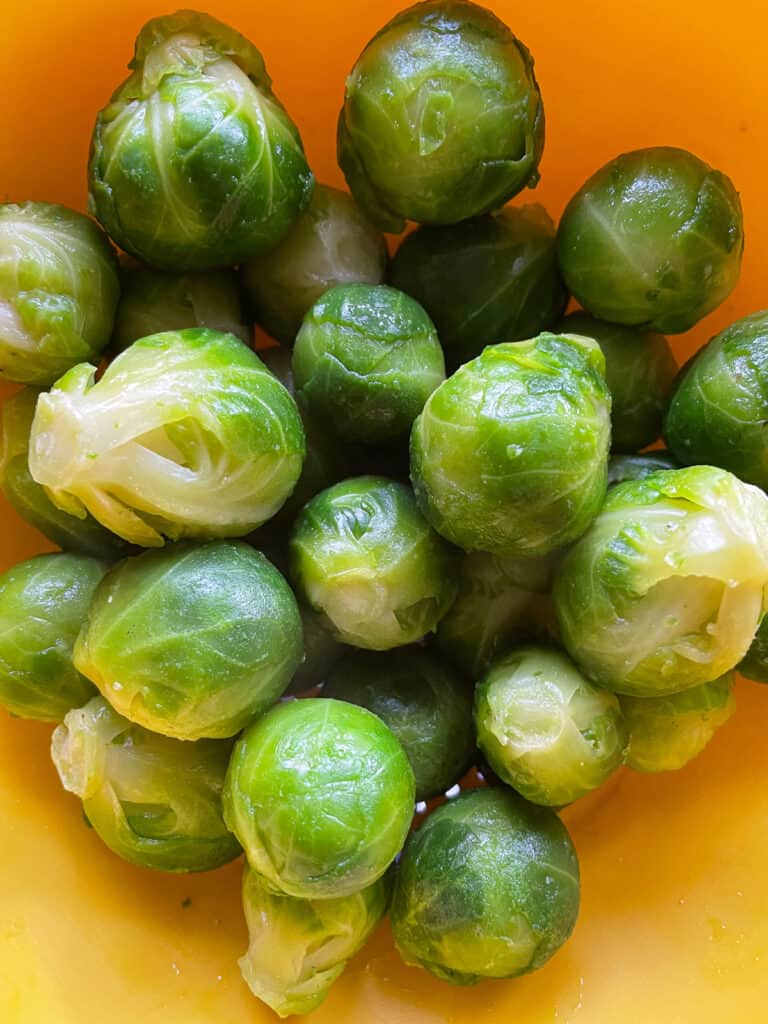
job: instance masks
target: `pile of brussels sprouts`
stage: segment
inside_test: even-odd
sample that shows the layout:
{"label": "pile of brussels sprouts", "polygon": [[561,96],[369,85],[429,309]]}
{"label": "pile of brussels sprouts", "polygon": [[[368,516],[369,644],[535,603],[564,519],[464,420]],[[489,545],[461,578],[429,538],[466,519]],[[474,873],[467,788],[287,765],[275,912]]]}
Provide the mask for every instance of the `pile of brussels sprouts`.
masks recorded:
{"label": "pile of brussels sprouts", "polygon": [[[367,44],[348,78],[338,129],[338,156],[352,195],[314,183],[296,126],[275,95],[260,52],[235,30],[190,10],[150,21],[139,34],[130,74],[97,117],[89,160],[90,218],[59,206],[33,202],[0,206],[0,375],[25,386],[3,406],[1,486],[17,512],[63,550],[18,564],[0,577],[0,701],[12,714],[56,723],[51,751],[64,788],[80,797],[87,822],[115,853],[144,868],[207,871],[246,853],[243,901],[251,935],[241,972],[254,993],[282,1016],[312,1010],[388,911],[402,958],[458,985],[519,975],[543,965],[571,934],[580,901],[577,855],[556,811],[597,788],[623,764],[645,773],[681,768],[733,713],[733,670],[768,683],[768,431],[768,311],[746,317],[718,335],[679,372],[665,334],[685,331],[725,300],[738,278],[744,238],[739,198],[729,179],[683,149],[651,148],[621,155],[600,169],[573,196],[557,229],[541,206],[503,206],[537,178],[545,134],[542,102],[529,52],[491,12],[467,2],[428,0],[399,14]],[[382,231],[400,231],[408,220],[419,224],[390,258]],[[410,833],[415,806],[446,793],[450,796]],[[249,344],[254,321],[280,344],[256,354]],[[583,309],[564,317],[570,295]]]}

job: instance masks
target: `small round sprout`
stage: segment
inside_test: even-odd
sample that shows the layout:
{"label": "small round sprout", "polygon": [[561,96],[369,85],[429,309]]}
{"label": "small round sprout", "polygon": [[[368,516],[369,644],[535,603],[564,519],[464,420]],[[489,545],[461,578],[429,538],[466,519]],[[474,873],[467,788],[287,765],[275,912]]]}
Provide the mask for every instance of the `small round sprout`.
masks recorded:
{"label": "small round sprout", "polygon": [[376,651],[412,643],[432,631],[451,605],[456,593],[454,552],[431,528],[419,511],[408,487],[381,477],[359,477],[336,484],[313,498],[298,515],[291,540],[292,577],[302,599],[317,611],[322,612],[332,632],[343,643]]}
{"label": "small round sprout", "polygon": [[519,559],[497,556],[482,552],[472,552],[463,556],[459,576],[458,596],[436,628],[436,642],[442,653],[471,679],[476,681],[483,675],[493,660],[513,646],[532,638],[554,638],[555,626],[551,598],[547,592],[560,553],[536,559]]}
{"label": "small round sprout", "polygon": [[513,207],[452,226],[420,228],[405,238],[392,261],[388,280],[422,304],[435,324],[450,371],[478,355],[489,344],[519,341],[552,327],[565,310],[567,296],[556,261],[554,225],[545,210],[536,204],[522,207]]}
{"label": "small round sprout", "polygon": [[729,470],[747,482],[768,490],[768,438],[765,433],[768,416],[768,310],[750,315],[736,322],[709,341],[684,367],[669,405],[664,428],[665,439],[675,457],[684,464],[711,463]]}
{"label": "small round sprout", "polygon": [[298,399],[335,434],[353,442],[377,443],[405,436],[430,395],[445,379],[444,357],[433,324],[421,306],[404,293],[384,285],[351,284],[338,286],[325,293],[308,311],[295,342],[292,365]]}
{"label": "small round sprout", "polygon": [[597,343],[588,338],[544,333],[530,340],[491,346],[475,359],[464,365],[433,393],[415,423],[411,437],[411,475],[419,506],[438,532],[463,549],[526,557],[544,555],[581,536],[599,509],[606,491],[606,470],[610,431],[610,398],[603,374],[604,360]]}
{"label": "small round sprout", "polygon": [[340,701],[318,698],[281,703],[252,725],[237,742],[233,753],[224,794],[225,821],[241,842],[250,864],[277,891],[302,899],[322,899],[346,896],[365,888],[381,878],[403,845],[412,818],[414,802],[414,776],[400,743],[382,721],[368,710]]}
{"label": "small round sprout", "polygon": [[557,807],[568,804],[600,786],[622,763],[628,736],[616,696],[593,686],[567,657],[556,650],[530,646],[516,649],[494,662],[475,692],[475,718],[479,746],[496,775],[533,803]]}
{"label": "small round sprout", "polygon": [[608,486],[611,487],[624,482],[634,480],[640,480],[656,472],[681,468],[671,453],[664,448],[639,454],[629,455],[614,455],[609,459],[608,468]]}
{"label": "small round sprout", "polygon": [[255,996],[267,1005],[280,1017],[309,1013],[324,1001],[334,981],[341,975],[350,959],[362,948],[386,913],[391,891],[391,874],[387,875],[360,891],[337,898],[302,900],[273,891],[258,874],[246,865],[243,878],[242,898],[249,934],[249,948],[238,964],[244,979]]}
{"label": "small round sprout", "polygon": [[137,341],[112,362],[98,381],[90,363],[75,367],[38,399],[30,441],[29,464],[32,475],[60,509],[83,518],[86,512],[127,541],[147,547],[162,546],[165,537],[172,539],[245,535],[275,514],[287,499],[300,476],[305,449],[303,428],[294,400],[254,353],[235,336],[201,328],[157,334]]}
{"label": "small round sprout", "polygon": [[746,655],[739,665],[738,670],[746,679],[761,683],[768,683],[768,615],[763,617]]}
{"label": "small round sprout", "polygon": [[511,978],[539,968],[554,955],[573,930],[579,907],[579,869],[575,850],[565,827],[551,810],[531,805],[511,791],[501,788],[469,790],[436,810],[409,838],[397,869],[391,916],[396,947],[407,964],[423,967],[440,979],[460,985],[472,984],[484,978]]}
{"label": "small round sprout", "polygon": [[119,247],[151,266],[176,272],[237,264],[278,244],[309,201],[314,183],[296,127],[275,96],[260,52],[238,32],[209,16],[192,11],[183,11],[150,20],[139,33],[129,76],[98,115],[92,139],[89,169],[90,207]]}
{"label": "small round sprout", "polygon": [[703,751],[716,732],[734,714],[733,676],[729,673],[718,679],[677,693],[655,698],[621,697],[621,706],[629,734],[629,743],[626,760],[627,765],[637,771],[652,772],[678,770]]}
{"label": "small round sprout", "polygon": [[663,472],[614,486],[589,531],[568,553],[556,572],[553,595],[563,642],[570,655],[595,683],[623,695],[653,697],[674,693],[714,680],[734,668],[746,654],[763,613],[763,595],[768,579],[768,496],[718,467],[699,466]]}
{"label": "small round sprout", "polygon": [[433,0],[405,9],[384,26],[366,46],[348,78],[338,129],[338,160],[354,196],[375,222],[385,230],[400,232],[406,219],[429,224],[450,224],[496,209],[527,186],[535,186],[544,140],[544,112],[530,54],[504,23],[483,7],[455,0]]}
{"label": "small round sprout", "polygon": [[105,844],[115,853],[138,866],[173,872],[203,871],[213,869],[237,857],[241,847],[223,824],[221,796],[231,750],[229,742],[205,740],[190,744],[152,733],[122,718],[102,697],[95,697],[82,708],[71,710],[52,735],[52,757],[64,788],[81,798],[85,817]]}
{"label": "small round sprout", "polygon": [[69,368],[82,361],[97,358],[109,342],[119,293],[116,258],[107,237],[89,218],[62,206],[37,202],[0,204],[0,376],[7,380],[49,386]]}
{"label": "small round sprout", "polygon": [[32,388],[23,388],[3,403],[2,410],[0,472],[0,485],[5,496],[19,516],[64,550],[113,562],[131,552],[130,546],[87,514],[81,518],[63,511],[53,504],[43,487],[32,478],[29,468],[29,450],[30,434],[39,392]]}
{"label": "small round sprout", "polygon": [[97,591],[75,647],[75,663],[120,713],[145,728],[180,739],[219,738],[233,736],[273,703],[285,689],[302,658],[301,620],[294,596],[284,578],[262,554],[244,543],[218,541],[204,545],[185,544],[127,559],[110,571]]}
{"label": "small round sprout", "polygon": [[239,284],[234,270],[223,269],[194,273],[170,273],[131,264],[120,268],[121,293],[115,319],[111,345],[120,352],[137,340],[157,333],[195,327],[207,327],[238,336],[246,343],[249,339],[247,329],[244,325]]}
{"label": "small round sprout", "polygon": [[416,800],[424,800],[444,793],[462,777],[472,763],[476,750],[472,713],[472,688],[440,659],[418,646],[380,653],[352,651],[345,655],[329,673],[323,695],[365,707],[379,717],[392,731],[403,747],[416,777]]}
{"label": "small round sprout", "polygon": [[743,246],[742,211],[739,196],[729,178],[684,149],[657,146],[620,155],[597,171],[571,199],[561,221],[558,234],[558,256],[566,285],[582,306],[595,316],[615,323],[646,326],[650,330],[673,334],[686,331],[722,303],[734,287],[739,276]]}
{"label": "small round sprout", "polygon": [[73,554],[58,553],[37,556],[19,564],[0,575],[0,705],[19,717],[59,722],[69,710],[86,702],[96,692],[91,684],[73,665],[73,648],[82,622],[95,591],[107,567],[97,559]]}
{"label": "small round sprout", "polygon": [[555,330],[565,333],[587,336],[597,341],[605,357],[606,379],[612,400],[611,415],[611,442],[613,451],[633,453],[656,441],[661,433],[662,423],[677,370],[677,365],[667,339],[662,335],[644,329],[605,323],[585,313],[576,312],[563,319]]}
{"label": "small round sprout", "polygon": [[258,321],[270,335],[282,344],[292,345],[306,313],[322,294],[334,286],[358,282],[377,284],[383,281],[387,260],[387,250],[383,236],[371,223],[348,194],[337,189],[319,185],[315,188],[310,204],[278,246],[265,255],[249,260],[244,269],[244,283]]}

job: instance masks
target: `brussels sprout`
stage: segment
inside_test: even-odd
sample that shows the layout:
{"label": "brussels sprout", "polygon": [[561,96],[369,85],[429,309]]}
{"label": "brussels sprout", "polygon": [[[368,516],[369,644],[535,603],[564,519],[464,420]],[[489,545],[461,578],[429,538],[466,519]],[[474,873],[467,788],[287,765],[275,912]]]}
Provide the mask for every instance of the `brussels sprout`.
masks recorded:
{"label": "brussels sprout", "polygon": [[631,480],[640,480],[652,474],[662,470],[669,470],[681,468],[673,456],[665,448],[639,454],[629,455],[614,455],[609,459],[608,468],[608,487]]}
{"label": "brussels sprout", "polygon": [[747,679],[761,683],[768,683],[768,615],[763,617],[749,649],[745,657],[738,666],[738,671]]}
{"label": "brussels sprout", "polygon": [[472,552],[463,557],[460,570],[458,596],[437,627],[436,642],[441,651],[473,680],[479,679],[494,659],[515,644],[533,637],[549,638],[555,631],[551,598],[546,592],[560,552],[540,559],[518,559],[501,557],[482,552]]}
{"label": "brussels sprout", "polygon": [[75,648],[75,666],[95,684],[116,710],[137,724],[177,739],[219,738],[234,735],[281,696],[302,658],[301,620],[293,594],[282,576],[261,553],[243,543],[218,541],[203,545],[184,544],[125,560],[107,574],[90,607]]}
{"label": "brussels sprout", "polygon": [[98,116],[92,138],[89,174],[91,208],[113,239],[125,250],[155,268],[177,271],[236,264],[279,243],[310,199],[313,181],[296,127],[275,96],[260,52],[237,31],[209,16],[190,10],[149,20],[138,36],[130,74]]}
{"label": "brussels sprout", "polygon": [[0,458],[0,484],[7,499],[19,515],[62,549],[111,561],[130,553],[130,546],[87,514],[82,519],[61,510],[53,504],[42,486],[34,481],[29,470],[28,453],[31,428],[39,392],[32,388],[24,388],[2,404],[2,454]]}
{"label": "brussels sprout", "polygon": [[243,536],[275,514],[292,491],[300,475],[305,447],[301,420],[294,401],[253,352],[234,336],[202,328],[162,333],[139,340],[115,359],[96,383],[94,366],[85,363],[70,370],[50,392],[39,397],[30,440],[29,470],[59,508],[82,518],[88,513],[127,541],[149,547],[163,545],[163,538]]}
{"label": "brussels sprout", "polygon": [[599,509],[606,491],[606,470],[610,431],[610,398],[602,372],[605,364],[597,343],[585,338],[544,333],[531,340],[490,346],[477,358],[464,365],[431,395],[411,434],[411,475],[419,506],[435,528],[449,540],[468,550],[482,550],[498,554],[530,557],[546,554],[580,536]]}
{"label": "brussels sprout", "polygon": [[154,270],[136,265],[121,268],[121,295],[117,310],[112,338],[113,347],[121,352],[136,340],[158,333],[192,327],[207,327],[235,335],[247,343],[249,339],[248,332],[243,322],[239,284],[234,271],[224,269],[195,273],[171,273]]}
{"label": "brussels sprout", "polygon": [[99,228],[88,218],[63,206],[37,202],[0,204],[0,375],[8,380],[48,386],[68,369],[81,361],[98,357],[109,341],[119,294],[116,259],[109,241]]}
{"label": "brussels sprout", "polygon": [[541,967],[567,939],[574,926],[579,906],[579,870],[576,854],[565,827],[551,810],[532,806],[509,790],[484,788],[466,792],[435,810],[421,827],[410,835],[397,869],[391,919],[396,946],[406,963],[423,967],[441,979],[460,985],[472,984],[485,977],[507,979]]}
{"label": "brussels sprout", "polygon": [[626,761],[629,767],[642,772],[656,772],[680,769],[702,751],[717,731],[732,715],[735,709],[732,674],[728,673],[719,679],[691,688],[679,693],[653,698],[621,697],[621,706],[629,733],[629,744]]}
{"label": "brussels sprout", "polygon": [[763,612],[763,590],[768,582],[768,496],[717,467],[699,466],[663,472],[612,487],[602,510],[586,535],[570,550],[555,575],[554,599],[562,637],[568,652],[596,683],[621,694],[646,697],[675,693],[713,680],[733,669],[746,654]]}
{"label": "brussels sprout", "polygon": [[402,847],[413,815],[414,776],[402,747],[390,730],[372,712],[341,701],[316,698],[282,703],[249,727],[235,746],[224,792],[224,818],[243,846],[250,864],[277,891],[302,899],[342,897],[361,890],[381,877]]}
{"label": "brussels sprout", "polygon": [[314,609],[321,612],[338,640],[359,647],[381,650],[412,643],[432,631],[450,606],[456,593],[454,552],[424,520],[408,487],[385,478],[363,476],[339,483],[315,496],[298,515],[291,541],[292,576],[301,597]]}
{"label": "brussels sprout", "polygon": [[60,721],[70,709],[88,700],[96,692],[90,682],[79,673],[73,664],[73,646],[92,597],[106,569],[106,565],[92,558],[72,554],[56,553],[37,556],[15,566],[0,576],[0,705],[17,716],[48,721]]}
{"label": "brussels sprout", "polygon": [[337,285],[358,282],[379,284],[383,279],[387,261],[387,250],[383,236],[371,223],[348,194],[334,188],[317,185],[309,206],[296,222],[278,247],[267,254],[250,260],[244,269],[244,283],[259,322],[271,336],[286,345],[292,345],[306,313],[325,291]]}
{"label": "brussels sprout", "polygon": [[622,154],[598,170],[572,198],[565,211],[558,231],[558,256],[566,285],[582,306],[598,318],[622,324],[644,325],[650,330],[672,333],[684,332],[723,302],[737,283],[743,249],[742,211],[739,197],[730,179],[685,150],[669,147],[655,147]]}
{"label": "brussels sprout", "polygon": [[152,733],[122,718],[102,697],[95,697],[82,708],[71,710],[52,735],[52,757],[64,788],[81,798],[86,818],[106,845],[116,854],[139,866],[174,872],[204,871],[215,868],[237,857],[241,849],[222,821],[221,795],[232,745],[228,742],[205,740],[191,744]]}
{"label": "brussels sprout", "polygon": [[238,962],[244,979],[253,993],[281,1017],[308,1013],[324,1001],[334,981],[341,975],[350,959],[361,949],[384,916],[390,899],[391,878],[389,874],[362,890],[339,898],[304,900],[273,892],[259,875],[246,865],[243,880],[243,903],[249,930],[249,949]]}
{"label": "brussels sprout", "polygon": [[512,207],[453,226],[420,228],[408,236],[397,251],[390,268],[389,282],[420,302],[434,321],[450,370],[479,355],[485,345],[526,339],[554,325],[565,309],[567,296],[558,268],[555,249],[555,229],[550,217],[540,205],[530,205],[519,208]]}
{"label": "brussels sprout", "polygon": [[535,186],[544,142],[544,112],[530,54],[509,28],[489,11],[472,3],[451,0],[433,0],[415,5],[397,15],[375,35],[363,51],[346,82],[345,98],[338,125],[338,159],[354,197],[381,228],[399,233],[406,219],[433,224],[453,223],[496,209],[527,186]]}
{"label": "brussels sprout", "polygon": [[765,427],[768,416],[768,309],[746,317],[736,322],[716,336],[687,363],[680,375],[668,409],[664,429],[666,441],[676,458],[685,464],[712,463],[729,470],[747,482],[768,490],[768,439]]}
{"label": "brussels sprout", "polygon": [[417,800],[424,800],[443,793],[461,778],[472,763],[476,749],[472,715],[472,688],[444,663],[432,654],[417,646],[381,653],[353,651],[345,655],[330,672],[323,693],[327,697],[344,700],[366,708],[381,718],[402,744],[415,775]]}
{"label": "brussels sprout", "polygon": [[662,421],[673,386],[677,365],[667,339],[662,335],[642,329],[607,323],[598,320],[586,313],[576,312],[564,318],[556,330],[560,332],[587,336],[597,341],[605,358],[607,384],[612,397],[611,420],[612,451],[633,453],[656,441],[661,432]]}
{"label": "brussels sprout", "polygon": [[570,803],[600,786],[622,763],[628,737],[618,701],[614,695],[591,685],[571,661],[558,651],[540,647],[529,646],[515,649],[493,663],[475,692],[475,719],[479,746],[496,775],[533,803],[557,807]]}
{"label": "brussels sprout", "polygon": [[338,286],[325,293],[308,312],[296,339],[292,363],[298,398],[336,434],[352,441],[374,443],[405,436],[433,390],[445,379],[444,357],[433,324],[420,305],[404,293],[383,285],[350,284]]}

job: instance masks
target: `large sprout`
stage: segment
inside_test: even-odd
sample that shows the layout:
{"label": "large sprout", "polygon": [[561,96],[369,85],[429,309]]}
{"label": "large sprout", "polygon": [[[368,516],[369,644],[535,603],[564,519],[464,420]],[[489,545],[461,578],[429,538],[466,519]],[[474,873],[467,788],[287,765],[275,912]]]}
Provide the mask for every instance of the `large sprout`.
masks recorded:
{"label": "large sprout", "polygon": [[671,333],[684,332],[719,305],[733,289],[739,276],[744,239],[740,199],[730,179],[685,150],[669,147],[656,147],[625,153],[603,166],[583,185],[568,204],[560,224],[558,236],[559,259],[566,285],[584,308],[602,320],[631,325],[644,325],[650,330]]}
{"label": "large sprout", "polygon": [[222,815],[221,796],[232,744],[220,740],[186,743],[150,732],[122,718],[102,697],[95,697],[83,707],[71,710],[52,736],[52,756],[64,788],[82,799],[84,815],[102,840],[113,852],[139,866],[174,872],[205,871],[234,859],[240,852],[239,844],[226,828]]}
{"label": "large sprout", "polygon": [[468,550],[529,557],[547,554],[581,535],[599,509],[606,491],[606,468],[610,434],[610,398],[603,375],[604,360],[597,343],[587,338],[545,333],[527,341],[490,346],[477,358],[464,365],[430,396],[411,434],[411,475],[419,505],[437,530],[452,542]]}
{"label": "large sprout", "polygon": [[743,318],[725,329],[694,355],[682,371],[668,409],[664,429],[666,441],[676,458],[684,464],[711,463],[729,470],[748,482],[768,490],[768,442],[765,426],[768,415],[768,309]]}
{"label": "large sprout", "polygon": [[158,334],[139,340],[115,359],[97,382],[91,364],[76,366],[38,400],[30,444],[29,464],[32,475],[60,509],[83,518],[88,513],[119,536],[142,546],[162,546],[163,538],[243,536],[279,511],[300,477],[305,448],[303,429],[294,400],[251,350],[234,336],[200,328]]}
{"label": "large sprout", "polygon": [[570,654],[595,682],[621,694],[650,697],[677,692],[714,680],[734,668],[746,653],[763,614],[763,595],[768,579],[768,497],[724,470],[706,466],[658,472],[611,488],[602,510],[586,535],[570,550],[555,576],[554,597],[562,638]]}
{"label": "large sprout", "polygon": [[0,576],[0,705],[19,717],[60,722],[69,710],[82,704],[94,694],[94,687],[73,665],[73,649],[82,621],[106,568],[105,564],[92,558],[73,554],[58,553],[38,556],[17,565]]}
{"label": "large sprout", "polygon": [[244,269],[244,283],[258,321],[270,335],[282,344],[292,345],[305,314],[324,292],[338,285],[360,282],[378,285],[383,280],[387,259],[385,240],[347,193],[319,184],[315,189],[310,204],[277,248],[248,262]]}
{"label": "large sprout", "polygon": [[242,974],[251,991],[280,1017],[309,1013],[323,1002],[335,980],[341,975],[350,959],[360,950],[384,916],[390,899],[391,875],[387,875],[360,891],[337,898],[302,900],[273,891],[259,874],[246,865],[243,878],[242,899],[249,931],[249,947],[239,963]]}
{"label": "large sprout", "polygon": [[0,376],[9,380],[48,386],[69,368],[82,361],[97,358],[109,341],[119,294],[116,258],[106,236],[88,217],[59,205],[35,202],[0,204]]}
{"label": "large sprout", "polygon": [[294,596],[284,578],[262,554],[242,542],[218,541],[203,545],[184,544],[125,560],[109,572],[95,595],[76,645],[75,664],[126,718],[156,732],[186,740],[228,737],[238,732],[282,695],[302,659],[301,620]]}
{"label": "large sprout", "polygon": [[450,606],[456,593],[454,553],[423,518],[408,487],[381,477],[359,477],[336,484],[314,497],[297,517],[291,541],[292,576],[299,594],[310,606],[324,615],[328,627],[341,642],[378,651],[414,642],[433,630]]}
{"label": "large sprout", "polygon": [[566,656],[553,649],[529,646],[515,649],[494,662],[478,686],[475,696],[475,717],[479,745],[496,775],[533,803],[557,807],[570,803],[601,785],[622,763],[628,739],[617,697],[592,685]]}
{"label": "large sprout", "polygon": [[260,52],[237,31],[209,16],[190,10],[149,20],[138,36],[130,74],[98,116],[92,138],[89,175],[91,209],[119,246],[152,267],[174,271],[200,269],[239,263],[281,241],[311,197],[313,181],[296,127],[275,96]]}
{"label": "large sprout", "polygon": [[530,53],[502,21],[481,6],[455,0],[429,0],[399,13],[373,37],[361,54],[348,78],[338,129],[338,159],[353,194],[369,215],[385,230],[400,232],[406,219],[433,224],[454,223],[497,208],[528,185],[536,185],[544,138],[544,115]]}
{"label": "large sprout", "polygon": [[523,340],[553,326],[565,310],[567,295],[558,268],[555,250],[555,228],[547,212],[539,205],[504,208],[504,210],[449,226],[422,227],[407,236],[396,252],[389,273],[389,282],[420,302],[434,321],[450,370],[479,355],[486,345]]}
{"label": "large sprout", "polygon": [[317,698],[283,703],[252,725],[235,745],[224,794],[225,820],[242,844],[250,864],[276,891],[302,899],[326,899],[346,896],[364,889],[382,876],[401,849],[411,821],[414,804],[414,776],[401,745],[384,723],[369,711],[346,702]]}
{"label": "large sprout", "polygon": [[579,870],[576,854],[566,829],[551,810],[530,805],[508,789],[485,789],[467,792],[434,811],[424,824],[410,836],[397,869],[391,916],[395,944],[406,963],[423,967],[439,978],[460,985],[472,984],[484,978],[511,978],[543,966],[567,939],[575,924],[579,903]]}

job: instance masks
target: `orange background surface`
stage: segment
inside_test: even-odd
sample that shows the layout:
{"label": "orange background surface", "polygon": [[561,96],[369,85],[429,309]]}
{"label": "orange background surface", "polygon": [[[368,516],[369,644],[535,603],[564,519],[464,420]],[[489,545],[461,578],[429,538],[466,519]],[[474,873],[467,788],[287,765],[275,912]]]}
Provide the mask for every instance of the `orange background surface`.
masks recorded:
{"label": "orange background surface", "polygon": [[[736,715],[701,757],[680,773],[648,778],[621,771],[603,790],[564,812],[583,865],[583,910],[573,938],[545,969],[521,980],[456,990],[399,963],[385,925],[310,1019],[318,1024],[760,1024],[768,1019],[768,689],[741,682]],[[0,715],[0,1023],[7,1024],[265,1024],[275,1018],[250,996],[234,963],[247,944],[239,903],[239,864],[197,878],[168,876],[132,868],[109,853],[83,824],[78,800],[61,794],[48,753],[50,728]],[[768,10],[763,0],[645,0],[641,5],[608,0],[524,3],[499,0],[492,5],[532,50],[547,112],[547,140],[540,187],[518,200],[543,202],[554,216],[591,171],[620,151],[652,144],[682,145],[733,176],[745,206],[747,247],[741,283],[725,305],[675,345],[680,356],[736,317],[768,305],[768,237],[768,66],[765,59]],[[170,10],[157,3],[95,4],[82,0],[17,0],[5,7],[0,45],[0,200],[45,199],[84,209],[86,151],[94,115],[124,75],[134,35],[147,18]],[[318,179],[340,185],[334,150],[335,123],[346,73],[371,33],[399,8],[398,2],[261,0],[252,3],[212,2],[207,10],[237,27],[262,49],[279,94],[299,125]],[[46,547],[40,536],[19,521],[4,503],[0,509],[0,569]]]}

